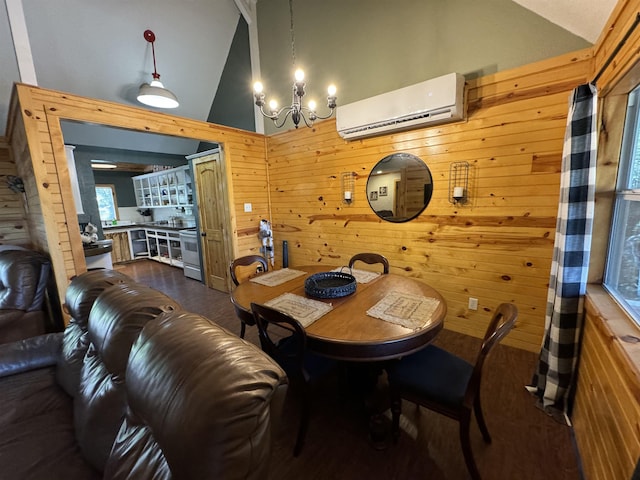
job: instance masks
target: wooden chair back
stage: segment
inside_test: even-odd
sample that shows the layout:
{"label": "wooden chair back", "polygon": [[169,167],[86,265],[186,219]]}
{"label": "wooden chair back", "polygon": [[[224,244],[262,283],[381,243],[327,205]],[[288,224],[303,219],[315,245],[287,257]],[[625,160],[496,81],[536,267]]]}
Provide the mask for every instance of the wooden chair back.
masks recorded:
{"label": "wooden chair back", "polygon": [[[251,278],[260,272],[268,272],[268,263],[265,258],[260,255],[248,255],[234,259],[230,264],[230,274],[235,286]],[[254,266],[255,263],[255,268],[248,268]]]}
{"label": "wooden chair back", "polygon": [[502,303],[496,310],[487,328],[480,351],[476,359],[473,372],[466,391],[464,403],[468,408],[472,407],[474,399],[479,393],[482,370],[486,359],[491,350],[509,333],[514,326],[518,315],[518,309],[514,304],[508,303]]}
{"label": "wooden chair back", "polygon": [[307,339],[305,330],[297,320],[284,313],[264,305],[252,303],[251,306],[257,328],[262,349],[282,367],[293,382],[305,382],[307,377],[304,365]]}
{"label": "wooden chair back", "polygon": [[350,258],[349,267],[352,268],[356,261],[361,261],[368,264],[383,264],[383,273],[388,275],[389,271],[389,263],[387,259],[381,254],[365,252],[366,253],[359,253]]}

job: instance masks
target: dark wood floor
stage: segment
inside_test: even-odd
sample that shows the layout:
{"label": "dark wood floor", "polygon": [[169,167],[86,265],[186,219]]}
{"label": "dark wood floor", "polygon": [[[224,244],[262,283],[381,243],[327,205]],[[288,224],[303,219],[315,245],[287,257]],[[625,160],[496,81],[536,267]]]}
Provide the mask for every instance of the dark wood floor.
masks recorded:
{"label": "dark wood floor", "polygon": [[[369,439],[369,416],[366,411],[374,405],[386,407],[385,381],[382,375],[374,392],[364,404],[360,396],[345,394],[337,379],[328,378],[326,388],[319,389],[312,406],[311,422],[302,454],[294,459],[292,451],[297,425],[295,402],[287,402],[284,420],[278,430],[273,450],[271,474],[270,478],[282,480],[411,480],[415,479],[454,480],[468,478],[458,439],[457,423],[426,410],[405,402],[403,406],[404,428],[398,444],[378,451]],[[523,387],[530,381],[537,355],[500,344],[485,363],[482,397],[486,420],[493,439],[491,446],[484,444],[475,422],[471,428],[472,446],[483,480],[572,480],[581,478],[578,462],[569,428],[556,422],[534,406],[534,400]],[[239,325],[227,294],[212,290],[198,282],[184,277],[181,270],[151,261],[143,261],[115,267],[140,282],[149,285],[170,295],[186,309],[203,315],[237,334]],[[472,362],[480,340],[445,330],[436,339],[437,344]],[[258,344],[255,328],[250,327],[245,339]]]}

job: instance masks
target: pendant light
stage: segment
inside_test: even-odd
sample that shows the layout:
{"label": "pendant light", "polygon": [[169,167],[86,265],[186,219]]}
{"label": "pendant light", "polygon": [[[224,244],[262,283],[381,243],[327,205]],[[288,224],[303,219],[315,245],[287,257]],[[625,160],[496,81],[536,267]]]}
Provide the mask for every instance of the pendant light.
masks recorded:
{"label": "pendant light", "polygon": [[146,105],[158,108],[175,108],[180,105],[175,95],[165,87],[160,81],[160,76],[157,72],[154,43],[155,41],[155,34],[150,30],[146,30],[143,35],[146,41],[151,43],[154,68],[152,75],[153,79],[150,83],[143,83],[140,87],[137,100]]}

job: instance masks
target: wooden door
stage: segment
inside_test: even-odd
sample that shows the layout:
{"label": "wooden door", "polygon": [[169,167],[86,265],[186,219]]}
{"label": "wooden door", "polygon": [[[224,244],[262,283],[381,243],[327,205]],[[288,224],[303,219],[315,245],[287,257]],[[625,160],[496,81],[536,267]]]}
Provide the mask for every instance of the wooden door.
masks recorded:
{"label": "wooden door", "polygon": [[212,153],[193,160],[194,167],[201,241],[205,283],[211,288],[225,292],[229,292],[228,269],[230,258],[229,249],[230,245],[229,234],[230,230],[226,189],[226,179],[220,153]]}

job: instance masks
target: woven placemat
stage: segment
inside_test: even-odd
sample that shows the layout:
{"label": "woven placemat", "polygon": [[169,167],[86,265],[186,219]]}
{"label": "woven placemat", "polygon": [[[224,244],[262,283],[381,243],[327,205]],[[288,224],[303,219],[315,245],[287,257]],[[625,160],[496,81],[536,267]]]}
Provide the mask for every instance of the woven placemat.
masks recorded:
{"label": "woven placemat", "polygon": [[354,269],[350,269],[347,267],[339,267],[330,271],[337,272],[347,273],[353,275],[356,279],[356,283],[364,284],[369,282],[380,276],[380,273],[372,272],[364,270]]}
{"label": "woven placemat", "polygon": [[290,293],[285,293],[264,303],[266,305],[287,314],[299,321],[303,327],[307,327],[331,310],[333,305],[319,301],[310,299]]}
{"label": "woven placemat", "polygon": [[307,273],[306,272],[287,268],[283,268],[285,269],[276,270],[266,273],[250,279],[250,281],[256,283],[267,286],[276,286],[291,280]]}
{"label": "woven placemat", "polygon": [[414,330],[421,328],[430,320],[432,315],[440,304],[438,299],[419,295],[397,292],[391,292],[375,305],[367,311],[367,315],[405,327]]}

